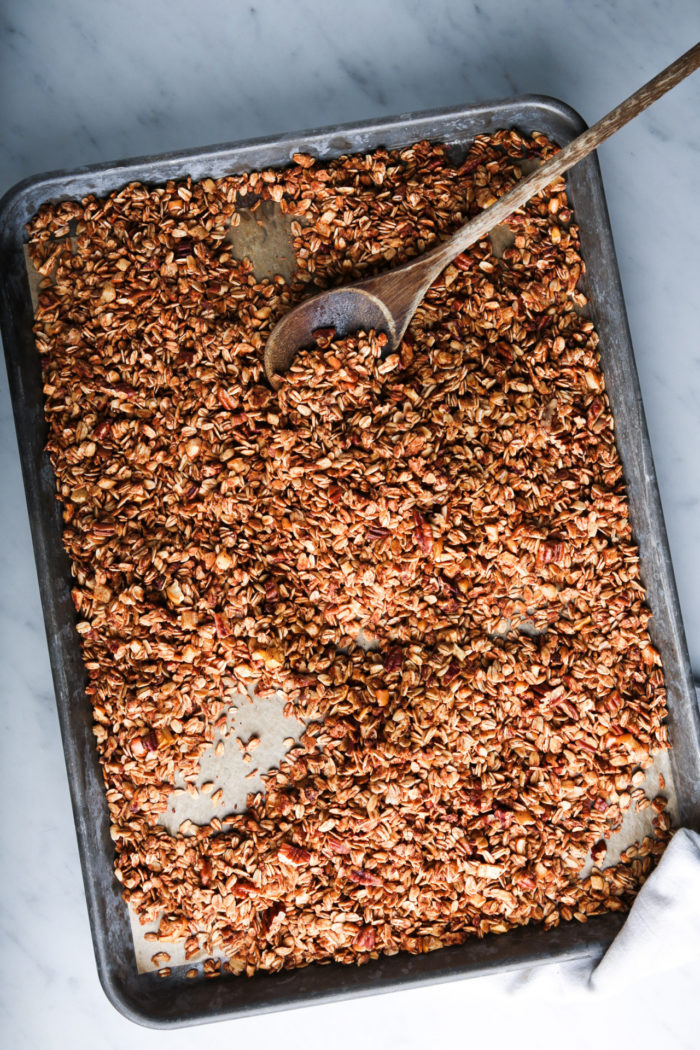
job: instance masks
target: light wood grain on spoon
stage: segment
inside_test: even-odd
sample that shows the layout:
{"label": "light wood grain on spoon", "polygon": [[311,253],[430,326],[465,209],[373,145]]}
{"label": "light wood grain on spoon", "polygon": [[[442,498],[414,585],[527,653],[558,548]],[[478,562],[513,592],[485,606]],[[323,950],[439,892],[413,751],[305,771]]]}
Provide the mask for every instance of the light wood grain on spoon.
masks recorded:
{"label": "light wood grain on spoon", "polygon": [[314,330],[333,326],[341,337],[355,331],[373,329],[387,332],[390,351],[397,347],[426,291],[444,268],[458,255],[479,241],[535,195],[593,151],[603,142],[700,66],[700,42],[532,172],[496,202],[428,253],[381,275],[321,293],[301,303],[281,319],[272,331],[265,349],[265,368],[268,379],[275,389],[279,387],[279,376],[289,368],[298,349],[314,345]]}

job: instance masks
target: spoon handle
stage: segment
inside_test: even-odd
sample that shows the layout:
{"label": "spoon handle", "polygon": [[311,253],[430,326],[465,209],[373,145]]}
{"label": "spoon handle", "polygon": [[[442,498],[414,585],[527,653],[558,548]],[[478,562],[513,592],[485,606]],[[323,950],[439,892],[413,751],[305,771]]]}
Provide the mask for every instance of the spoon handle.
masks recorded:
{"label": "spoon handle", "polygon": [[429,263],[425,271],[427,286],[455,256],[486,236],[491,230],[553,181],[598,147],[603,142],[700,66],[700,42],[652,79],[522,180],[511,190],[450,237],[421,258],[421,263]]}

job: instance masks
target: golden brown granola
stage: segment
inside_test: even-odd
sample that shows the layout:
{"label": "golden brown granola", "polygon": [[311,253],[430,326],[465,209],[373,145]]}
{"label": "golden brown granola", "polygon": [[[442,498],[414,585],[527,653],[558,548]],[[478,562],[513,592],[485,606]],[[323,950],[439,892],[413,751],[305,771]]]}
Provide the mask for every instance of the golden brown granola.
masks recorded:
{"label": "golden brown granola", "polygon": [[[627,907],[669,837],[667,812],[656,816],[657,836],[629,849],[620,864],[580,877],[588,853],[601,864],[607,835],[619,826],[652,752],[666,746],[664,678],[646,629],[648,619],[593,323],[585,317],[579,238],[562,179],[555,182],[494,235],[448,266],[421,304],[397,355],[382,356],[383,336],[363,332],[300,355],[277,396],[265,384],[261,355],[271,326],[310,290],[381,271],[430,247],[512,186],[523,163],[553,152],[545,137],[508,131],[478,138],[461,162],[435,143],[320,163],[300,154],[288,168],[154,187],[132,184],[106,198],[44,207],[30,225],[30,254],[43,279],[34,329],[44,371],[49,442],[75,581],[74,596],[111,816],[117,878],[143,922],[162,914],[159,939],[186,940],[187,955],[223,953],[229,973],[275,970],[327,959],[361,962],[379,953],[420,952],[531,922],[555,923]],[[233,695],[254,683],[261,694],[283,689],[290,713],[315,721],[243,812],[171,835],[158,822],[178,773],[191,778],[224,721]],[[233,259],[227,234],[242,212],[271,199],[291,218],[298,271],[293,281],[255,279],[250,262]],[[359,630],[376,640],[370,651],[356,644]],[[222,968],[210,958],[203,972],[215,977]]]}

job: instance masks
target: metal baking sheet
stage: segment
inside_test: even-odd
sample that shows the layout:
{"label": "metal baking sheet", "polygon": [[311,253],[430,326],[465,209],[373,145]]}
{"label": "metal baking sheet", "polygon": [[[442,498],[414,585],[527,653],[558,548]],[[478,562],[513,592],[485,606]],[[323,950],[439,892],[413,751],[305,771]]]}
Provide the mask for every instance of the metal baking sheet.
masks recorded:
{"label": "metal baking sheet", "polygon": [[[113,872],[108,810],[92,732],[92,717],[70,593],[70,567],[61,543],[61,524],[52,468],[44,449],[46,430],[43,412],[41,371],[32,333],[33,313],[30,276],[24,253],[25,224],[44,202],[103,196],[134,180],[154,184],[189,176],[195,179],[288,164],[294,152],[305,151],[325,160],[343,153],[402,147],[424,138],[465,147],[479,134],[514,127],[526,133],[540,131],[562,146],[586,127],[581,118],[565,104],[539,95],[325,129],[233,145],[47,174],[21,182],[0,201],[0,317],[60,721],[98,971],[104,990],[116,1008],[132,1020],[156,1027],[183,1025],[383,991],[603,952],[624,920],[618,913],[596,918],[583,925],[570,921],[550,931],[530,926],[419,956],[401,954],[358,967],[333,964],[247,978],[185,979],[184,968],[175,968],[167,982],[151,972],[138,973],[139,930],[133,938],[129,914]],[[677,820],[700,829],[700,713],[697,707],[599,168],[592,155],[567,175],[567,187],[579,227],[587,271],[584,288],[600,341],[600,351],[628,492],[632,525],[640,553],[642,575],[653,617],[649,628],[662,657],[668,693],[671,777],[675,790]],[[256,728],[242,722],[239,736]],[[279,735],[280,727],[261,727]]]}

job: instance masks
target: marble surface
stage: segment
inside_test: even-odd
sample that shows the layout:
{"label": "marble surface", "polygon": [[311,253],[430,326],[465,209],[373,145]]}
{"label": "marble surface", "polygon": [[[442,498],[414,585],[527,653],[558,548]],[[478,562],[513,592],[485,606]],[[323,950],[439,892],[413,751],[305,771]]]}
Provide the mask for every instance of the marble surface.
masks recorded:
{"label": "marble surface", "polygon": [[[229,0],[118,2],[11,0],[0,9],[0,191],[37,172],[402,112],[537,92],[563,98],[591,122],[700,38],[700,9],[694,0],[594,0],[573,6],[564,0],[293,0],[258,0],[233,5]],[[567,991],[549,974],[529,983],[519,975],[488,978],[168,1034],[140,1030],[116,1014],[100,989],[94,965],[4,366],[0,377],[0,648],[4,677],[0,774],[3,796],[0,1007],[7,1043],[17,1050],[40,1046],[82,1048],[221,1046],[240,1040],[310,1050],[328,1044],[339,1048],[471,1044],[506,1047],[615,1045],[697,1047],[695,1009],[700,965],[631,984],[627,1000]],[[700,366],[697,317],[700,237],[698,128],[700,73],[601,148],[600,157],[691,657],[700,673]]]}

